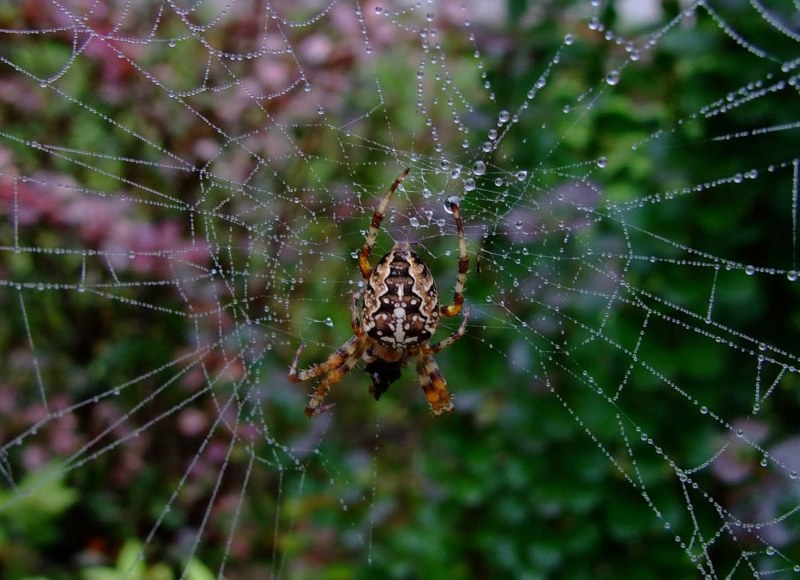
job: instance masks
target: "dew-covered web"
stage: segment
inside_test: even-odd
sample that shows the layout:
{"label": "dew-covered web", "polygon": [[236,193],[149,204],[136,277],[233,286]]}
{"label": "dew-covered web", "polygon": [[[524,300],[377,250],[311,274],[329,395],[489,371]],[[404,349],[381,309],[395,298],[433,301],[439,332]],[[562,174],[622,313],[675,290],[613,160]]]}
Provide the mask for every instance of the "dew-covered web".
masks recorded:
{"label": "dew-covered web", "polygon": [[[497,574],[608,577],[786,577],[800,572],[800,496],[798,243],[798,7],[787,2],[486,3],[475,1],[401,2],[142,2],[71,0],[0,6],[0,471],[0,567],[11,577],[116,569],[120,577],[140,577],[143,569],[177,577],[308,577],[362,575],[465,577]],[[408,166],[385,219],[372,262],[398,240],[410,240],[434,273],[444,302],[449,303],[458,263],[458,240],[446,200],[458,196],[470,258],[465,297],[472,310],[465,337],[436,356],[456,403],[452,416],[431,416],[412,366],[377,403],[361,364],[330,391],[331,410],[309,421],[302,413],[313,383],[290,384],[286,373],[299,343],[307,343],[300,366],[321,362],[350,337],[349,297],[363,286],[356,259],[373,211],[390,184]],[[458,318],[442,321],[441,337],[458,328]]]}

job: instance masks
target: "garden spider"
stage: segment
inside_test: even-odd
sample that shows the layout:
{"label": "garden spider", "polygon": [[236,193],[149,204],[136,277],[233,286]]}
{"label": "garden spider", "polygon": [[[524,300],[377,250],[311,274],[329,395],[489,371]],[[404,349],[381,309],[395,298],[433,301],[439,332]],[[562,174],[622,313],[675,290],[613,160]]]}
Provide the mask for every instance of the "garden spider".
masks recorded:
{"label": "garden spider", "polygon": [[[462,311],[464,282],[469,265],[459,207],[452,199],[447,202],[455,220],[459,242],[459,263],[452,305],[440,306],[435,283],[430,271],[407,242],[399,242],[371,268],[369,260],[384,214],[396,189],[408,173],[407,168],[392,184],[372,217],[368,234],[359,255],[359,268],[366,283],[364,290],[355,292],[351,299],[351,323],[354,335],[324,362],[298,372],[297,365],[305,344],[300,344],[287,376],[292,383],[323,376],[305,410],[307,416],[312,417],[327,409],[322,403],[331,386],[339,381],[362,357],[367,363],[365,370],[372,380],[369,391],[377,400],[400,375],[400,369],[414,356],[417,360],[417,369],[422,389],[434,415],[453,411],[453,399],[447,391],[446,383],[433,356],[464,335],[470,308],[464,308],[462,321],[457,331],[440,342],[430,345],[428,341],[436,331],[440,316],[455,317]],[[358,303],[363,294],[363,306],[359,315]]]}

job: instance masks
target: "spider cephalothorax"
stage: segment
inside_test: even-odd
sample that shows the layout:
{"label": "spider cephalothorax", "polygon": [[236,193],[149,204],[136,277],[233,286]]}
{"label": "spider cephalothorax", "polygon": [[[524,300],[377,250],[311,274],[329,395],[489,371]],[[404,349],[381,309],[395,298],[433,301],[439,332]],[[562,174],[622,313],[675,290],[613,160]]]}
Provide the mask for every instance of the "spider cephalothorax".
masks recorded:
{"label": "spider cephalothorax", "polygon": [[[371,268],[369,257],[374,246],[382,219],[393,193],[408,173],[408,168],[393,183],[373,216],[365,243],[359,255],[359,268],[366,282],[366,289],[353,295],[351,301],[351,323],[354,335],[323,363],[298,372],[297,367],[304,344],[299,347],[289,371],[289,380],[297,382],[324,375],[306,408],[306,413],[310,418],[323,410],[322,402],[331,386],[337,382],[362,358],[367,362],[365,370],[371,378],[370,392],[377,400],[400,375],[400,370],[411,357],[416,357],[421,386],[434,415],[453,411],[453,402],[433,355],[463,337],[470,309],[464,309],[462,321],[457,331],[442,341],[431,346],[428,342],[438,327],[440,316],[453,317],[462,311],[464,282],[469,264],[458,204],[453,201],[447,201],[456,223],[459,240],[459,265],[452,306],[440,306],[435,283],[429,269],[407,242],[399,242]],[[358,303],[363,293],[363,306],[360,313]]]}

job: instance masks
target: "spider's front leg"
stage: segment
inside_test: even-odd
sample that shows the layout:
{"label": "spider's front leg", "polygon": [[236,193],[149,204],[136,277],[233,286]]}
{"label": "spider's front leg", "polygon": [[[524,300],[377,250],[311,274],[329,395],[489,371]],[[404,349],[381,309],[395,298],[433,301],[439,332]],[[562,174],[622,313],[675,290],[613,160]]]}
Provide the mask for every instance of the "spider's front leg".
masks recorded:
{"label": "spider's front leg", "polygon": [[385,213],[392,196],[399,185],[406,177],[410,169],[406,168],[401,174],[393,183],[380,203],[378,208],[373,215],[365,242],[359,254],[359,267],[364,280],[368,280],[372,269],[369,262],[370,255],[376,241],[378,232]]}
{"label": "spider's front leg", "polygon": [[442,305],[440,308],[441,315],[445,317],[454,317],[460,313],[464,302],[464,286],[469,263],[466,242],[464,237],[462,220],[461,220],[459,207],[455,202],[450,202],[450,208],[454,217],[456,224],[459,242],[459,264],[454,293],[454,301],[452,305]]}

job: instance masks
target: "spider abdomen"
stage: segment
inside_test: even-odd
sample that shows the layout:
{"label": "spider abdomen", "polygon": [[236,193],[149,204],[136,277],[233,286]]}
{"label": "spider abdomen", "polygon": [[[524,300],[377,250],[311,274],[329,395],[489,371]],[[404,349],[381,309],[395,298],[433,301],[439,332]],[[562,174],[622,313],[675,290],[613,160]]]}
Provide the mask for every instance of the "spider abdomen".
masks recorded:
{"label": "spider abdomen", "polygon": [[431,338],[438,325],[439,317],[439,301],[435,283],[429,269],[407,243],[398,243],[380,260],[372,271],[364,295],[364,306],[362,314],[363,329],[370,338],[394,350],[404,350],[418,346]]}

